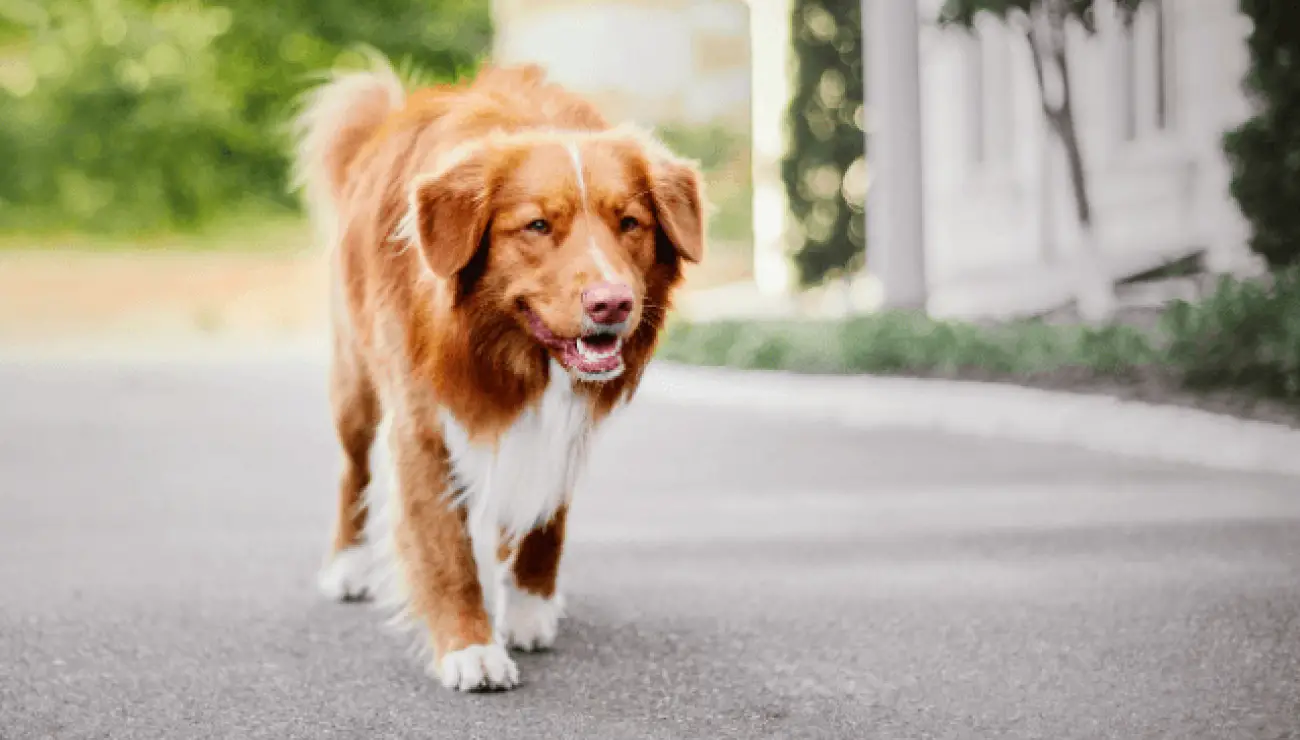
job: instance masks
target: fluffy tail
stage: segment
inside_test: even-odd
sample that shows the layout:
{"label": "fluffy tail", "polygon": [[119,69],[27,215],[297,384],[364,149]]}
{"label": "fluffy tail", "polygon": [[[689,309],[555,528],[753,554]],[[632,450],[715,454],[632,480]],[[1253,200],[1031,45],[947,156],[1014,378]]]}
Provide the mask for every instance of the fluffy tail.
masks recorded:
{"label": "fluffy tail", "polygon": [[294,186],[302,191],[309,217],[319,234],[332,245],[338,214],[338,205],[343,193],[349,168],[362,148],[391,113],[402,107],[406,94],[399,76],[384,59],[375,54],[368,71],[337,73],[307,93],[294,124],[296,147],[294,162]]}

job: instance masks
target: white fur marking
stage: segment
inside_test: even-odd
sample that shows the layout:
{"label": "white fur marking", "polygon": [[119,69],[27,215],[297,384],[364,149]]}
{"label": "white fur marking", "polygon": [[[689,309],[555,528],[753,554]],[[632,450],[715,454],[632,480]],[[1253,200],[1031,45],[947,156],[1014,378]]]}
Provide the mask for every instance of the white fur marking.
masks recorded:
{"label": "white fur marking", "polygon": [[548,649],[553,646],[558,633],[559,620],[564,615],[564,599],[559,593],[551,598],[544,598],[520,589],[516,585],[510,561],[499,564],[501,569],[496,598],[496,615],[495,626],[498,637],[506,646],[529,652]]}
{"label": "white fur marking", "polygon": [[[574,165],[584,213],[590,216],[588,193],[583,173],[583,165],[577,145],[571,142],[566,144],[566,148]],[[616,273],[609,261],[597,244],[593,233],[589,238],[589,251],[603,279],[607,281],[613,281],[617,279]]]}
{"label": "white fur marking", "polygon": [[[395,534],[400,508],[397,501],[400,482],[392,449],[394,418],[391,414],[385,414],[378,428],[375,468],[378,474],[366,490],[366,503],[369,514],[366,527],[368,546],[373,548],[369,586],[380,606],[391,613],[390,626],[414,630],[419,623],[409,611],[409,585],[396,552]],[[424,645],[424,649],[433,649],[428,645]]]}
{"label": "white fur marking", "polygon": [[442,685],[447,688],[453,688],[463,692],[486,689],[511,689],[519,683],[518,667],[500,644],[484,645],[474,645],[446,654],[439,663],[437,673]]}
{"label": "white fur marking", "polygon": [[318,587],[325,596],[337,601],[351,601],[364,599],[370,596],[370,553],[365,546],[353,546],[337,552],[321,570],[317,580]]}
{"label": "white fur marking", "polygon": [[580,154],[576,143],[570,142],[565,145],[574,166],[584,211],[588,211],[588,196],[583,173],[583,166]]}
{"label": "white fur marking", "polygon": [[509,537],[517,538],[549,520],[561,504],[567,501],[583,467],[592,426],[590,400],[575,393],[571,377],[558,363],[552,362],[547,388],[536,405],[522,412],[510,428],[499,438],[495,447],[472,444],[462,426],[446,410],[442,414],[444,440],[448,449],[455,481],[462,489],[475,529],[489,529],[494,524],[503,528]]}
{"label": "white fur marking", "polygon": [[617,280],[617,275],[615,271],[608,261],[604,254],[597,245],[594,236],[590,238],[589,249],[594,261],[604,280],[613,282]]}

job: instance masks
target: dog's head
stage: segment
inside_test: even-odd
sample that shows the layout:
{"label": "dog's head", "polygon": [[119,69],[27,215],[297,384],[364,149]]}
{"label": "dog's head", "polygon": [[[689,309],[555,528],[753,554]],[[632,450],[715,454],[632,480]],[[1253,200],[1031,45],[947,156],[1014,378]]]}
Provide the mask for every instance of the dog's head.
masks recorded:
{"label": "dog's head", "polygon": [[410,224],[429,270],[456,285],[457,300],[498,317],[508,316],[513,327],[528,334],[575,377],[593,382],[617,378],[624,370],[624,343],[643,329],[658,329],[668,297],[680,274],[681,261],[700,262],[704,247],[703,192],[698,169],[648,136],[622,128],[611,132],[502,135],[477,142],[448,156],[436,172],[419,178],[411,188]]}

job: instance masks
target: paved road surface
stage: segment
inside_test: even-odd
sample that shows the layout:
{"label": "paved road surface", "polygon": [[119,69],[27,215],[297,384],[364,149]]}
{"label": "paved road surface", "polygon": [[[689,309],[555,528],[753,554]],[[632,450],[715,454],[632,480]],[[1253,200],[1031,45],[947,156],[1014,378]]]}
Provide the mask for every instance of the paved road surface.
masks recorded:
{"label": "paved road surface", "polygon": [[319,370],[299,360],[166,365],[0,366],[0,734],[2,738],[685,738],[1279,738],[1300,736],[1300,490],[1297,480],[1222,474],[1108,458],[1071,450],[902,432],[855,432],[646,403],[627,413],[601,443],[575,512],[565,574],[572,614],[553,653],[520,659],[526,685],[511,694],[460,696],[434,686],[367,607],[324,603],[311,584],[328,530],[335,462]]}

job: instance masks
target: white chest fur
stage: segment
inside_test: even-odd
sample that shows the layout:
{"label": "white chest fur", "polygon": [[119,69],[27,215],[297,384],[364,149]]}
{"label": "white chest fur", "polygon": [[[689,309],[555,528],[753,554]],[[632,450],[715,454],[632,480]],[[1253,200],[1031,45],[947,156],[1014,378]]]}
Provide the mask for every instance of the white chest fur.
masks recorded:
{"label": "white chest fur", "polygon": [[442,418],[444,438],[450,457],[455,482],[461,487],[476,529],[494,524],[513,536],[521,536],[549,519],[571,494],[584,465],[588,443],[593,428],[590,400],[575,393],[569,375],[553,363],[548,386],[539,402],[523,412],[511,427],[492,445],[477,445],[470,442],[464,429],[447,413]]}

